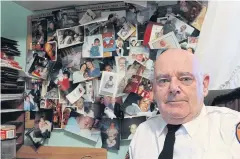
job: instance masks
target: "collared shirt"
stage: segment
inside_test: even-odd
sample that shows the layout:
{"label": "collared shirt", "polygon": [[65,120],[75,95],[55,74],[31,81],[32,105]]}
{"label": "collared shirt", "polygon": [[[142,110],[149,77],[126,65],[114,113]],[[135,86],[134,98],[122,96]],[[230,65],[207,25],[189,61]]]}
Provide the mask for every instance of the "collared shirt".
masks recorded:
{"label": "collared shirt", "polygon": [[[240,159],[240,144],[236,137],[236,127],[240,120],[240,113],[231,109],[223,107],[203,106],[200,115],[191,121],[182,125],[176,133],[176,138],[174,148],[173,158],[177,159]],[[145,122],[139,125],[135,134],[131,142],[129,149],[130,159],[157,159],[163,148],[165,139],[167,132],[166,126],[167,124],[159,114],[149,119]]]}

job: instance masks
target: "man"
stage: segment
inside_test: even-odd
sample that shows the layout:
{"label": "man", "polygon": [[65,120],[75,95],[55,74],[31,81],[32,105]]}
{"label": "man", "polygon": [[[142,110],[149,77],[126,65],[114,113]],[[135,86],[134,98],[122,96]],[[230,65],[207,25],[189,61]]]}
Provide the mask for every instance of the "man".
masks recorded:
{"label": "man", "polygon": [[154,80],[153,84],[154,96],[159,108],[160,114],[149,119],[139,126],[129,147],[130,158],[133,159],[185,159],[212,159],[216,158],[220,159],[235,159],[239,158],[240,146],[237,133],[237,125],[240,121],[240,113],[227,108],[205,106],[203,102],[208,93],[209,75],[204,75],[201,71],[200,66],[194,54],[192,54],[185,50],[177,49],[170,49],[161,54],[157,59],[155,63]]}

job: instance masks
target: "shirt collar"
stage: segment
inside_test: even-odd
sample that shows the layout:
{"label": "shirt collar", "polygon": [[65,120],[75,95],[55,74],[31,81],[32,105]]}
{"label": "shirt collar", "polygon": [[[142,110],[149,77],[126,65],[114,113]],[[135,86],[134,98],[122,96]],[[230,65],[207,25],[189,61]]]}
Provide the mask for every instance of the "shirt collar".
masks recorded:
{"label": "shirt collar", "polygon": [[204,104],[203,106],[200,113],[197,117],[190,121],[184,124],[183,125],[183,126],[187,132],[190,136],[191,137],[193,137],[196,132],[197,132],[202,120],[202,119],[206,114],[206,107]]}
{"label": "shirt collar", "polygon": [[[197,133],[197,130],[201,122],[202,116],[203,118],[206,114],[206,108],[204,104],[203,106],[200,113],[196,118],[191,121],[184,124],[183,125],[184,129],[185,128],[187,132],[190,136],[191,138],[195,133],[196,131]],[[158,128],[157,126],[156,133],[157,137],[159,137],[162,133],[167,124],[163,119],[161,115],[162,114],[159,114],[155,116],[159,116],[157,118],[156,124],[160,126]]]}

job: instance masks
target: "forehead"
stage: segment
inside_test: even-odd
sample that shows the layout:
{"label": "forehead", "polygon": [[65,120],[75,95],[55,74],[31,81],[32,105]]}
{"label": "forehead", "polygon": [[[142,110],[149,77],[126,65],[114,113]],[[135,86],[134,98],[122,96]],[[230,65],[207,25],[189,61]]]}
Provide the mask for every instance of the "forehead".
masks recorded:
{"label": "forehead", "polygon": [[174,52],[171,56],[171,53],[167,53],[160,56],[155,65],[155,75],[164,74],[172,74],[178,72],[188,72],[194,74],[197,72],[197,64],[195,59],[191,56],[186,55],[186,53],[183,53],[182,55],[184,56],[181,56],[181,52],[177,55]]}

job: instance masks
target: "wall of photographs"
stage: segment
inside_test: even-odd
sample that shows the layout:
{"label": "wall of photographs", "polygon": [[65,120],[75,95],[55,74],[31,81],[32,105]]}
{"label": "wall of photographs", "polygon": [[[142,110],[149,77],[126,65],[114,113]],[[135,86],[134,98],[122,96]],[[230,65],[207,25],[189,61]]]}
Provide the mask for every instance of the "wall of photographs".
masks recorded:
{"label": "wall of photographs", "polygon": [[77,6],[59,9],[29,17],[28,51],[27,56],[26,72],[30,78],[28,82],[25,95],[24,106],[26,113],[26,126],[29,130],[27,135],[36,147],[43,145],[46,139],[51,137],[51,129],[60,129],[82,137],[97,143],[101,141],[102,147],[111,150],[119,150],[121,140],[132,140],[138,126],[149,118],[157,114],[158,110],[153,98],[152,85],[154,63],[156,59],[163,51],[173,48],[180,48],[185,49],[194,54],[197,47],[198,38],[207,7],[206,3],[194,1],[171,1],[170,4],[158,2],[148,2],[147,7],[123,2],[111,2],[97,5]]}

